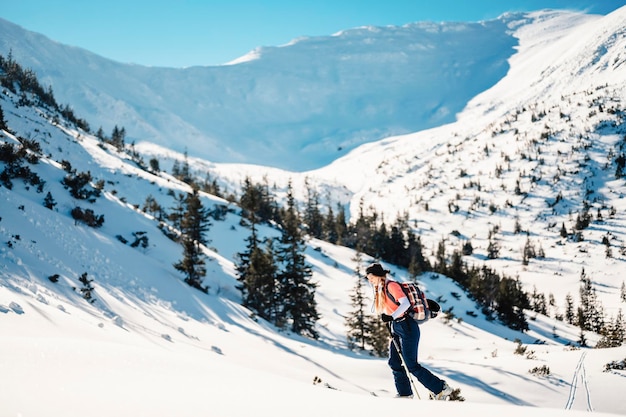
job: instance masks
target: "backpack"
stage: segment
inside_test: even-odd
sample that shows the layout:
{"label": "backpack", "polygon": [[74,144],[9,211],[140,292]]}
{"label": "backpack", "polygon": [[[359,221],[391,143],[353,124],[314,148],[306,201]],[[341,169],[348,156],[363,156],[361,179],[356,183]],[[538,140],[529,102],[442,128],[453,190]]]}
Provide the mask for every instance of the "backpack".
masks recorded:
{"label": "backpack", "polygon": [[[413,318],[418,322],[424,322],[431,318],[435,318],[440,310],[440,305],[433,300],[427,299],[425,293],[418,287],[416,283],[410,282],[401,282],[393,281],[399,284],[409,301],[411,305],[409,312],[413,314]],[[397,305],[401,304],[393,297],[386,286],[387,296]],[[387,284],[388,287],[389,282]]]}

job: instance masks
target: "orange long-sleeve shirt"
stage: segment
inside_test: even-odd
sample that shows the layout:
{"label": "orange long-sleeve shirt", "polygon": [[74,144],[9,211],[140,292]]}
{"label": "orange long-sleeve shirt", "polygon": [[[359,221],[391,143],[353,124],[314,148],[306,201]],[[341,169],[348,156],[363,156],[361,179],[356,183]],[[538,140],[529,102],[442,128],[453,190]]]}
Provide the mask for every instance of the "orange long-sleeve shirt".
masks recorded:
{"label": "orange long-sleeve shirt", "polygon": [[[411,306],[406,296],[399,283],[395,281],[391,280],[387,280],[385,284],[388,293],[386,299],[385,306],[385,313],[394,317],[394,319],[399,318]],[[391,294],[392,297],[389,297],[388,294]]]}

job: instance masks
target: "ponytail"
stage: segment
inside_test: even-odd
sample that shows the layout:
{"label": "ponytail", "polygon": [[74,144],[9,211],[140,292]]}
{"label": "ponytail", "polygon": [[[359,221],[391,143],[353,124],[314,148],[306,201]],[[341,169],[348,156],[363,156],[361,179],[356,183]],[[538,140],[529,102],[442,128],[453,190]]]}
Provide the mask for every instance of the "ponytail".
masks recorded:
{"label": "ponytail", "polygon": [[373,310],[378,314],[382,314],[385,310],[385,306],[387,298],[386,283],[385,277],[374,276],[377,278],[373,284],[374,292],[374,299]]}

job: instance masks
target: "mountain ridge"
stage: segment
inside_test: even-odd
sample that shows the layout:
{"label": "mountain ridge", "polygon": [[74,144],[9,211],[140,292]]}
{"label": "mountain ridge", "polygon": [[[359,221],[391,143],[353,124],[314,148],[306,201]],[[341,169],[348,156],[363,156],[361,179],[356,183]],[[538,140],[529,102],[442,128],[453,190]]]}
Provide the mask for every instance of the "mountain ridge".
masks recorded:
{"label": "mountain ridge", "polygon": [[[71,102],[76,112],[109,132],[115,125],[124,126],[131,141],[147,141],[214,162],[242,162],[302,171],[323,166],[361,144],[396,134],[411,132],[453,121],[455,116],[473,96],[489,87],[504,75],[516,41],[508,32],[506,19],[477,23],[421,24],[379,28],[357,28],[326,37],[306,38],[281,47],[261,47],[258,58],[235,65],[178,69],[152,68],[116,63],[78,49],[51,42],[40,35],[30,34],[4,20],[0,26],[0,53],[7,55],[10,51],[17,60],[37,73],[43,84],[51,84],[61,102]],[[294,153],[300,154],[298,161],[290,162]]]}

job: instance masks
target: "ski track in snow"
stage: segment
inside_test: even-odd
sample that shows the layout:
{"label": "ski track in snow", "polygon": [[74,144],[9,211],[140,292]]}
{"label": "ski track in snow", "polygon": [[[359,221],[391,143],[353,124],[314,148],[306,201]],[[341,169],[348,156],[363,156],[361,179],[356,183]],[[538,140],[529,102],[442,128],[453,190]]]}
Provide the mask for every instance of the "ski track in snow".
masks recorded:
{"label": "ski track in snow", "polygon": [[585,389],[587,404],[587,411],[593,411],[593,407],[591,401],[590,392],[586,375],[586,370],[584,364],[584,360],[587,352],[583,352],[580,358],[574,371],[569,395],[568,400],[566,404],[565,409],[570,410],[573,404],[576,399],[576,395],[578,386],[578,379],[581,383]]}

